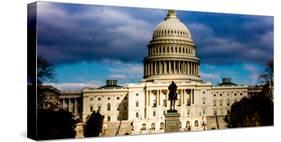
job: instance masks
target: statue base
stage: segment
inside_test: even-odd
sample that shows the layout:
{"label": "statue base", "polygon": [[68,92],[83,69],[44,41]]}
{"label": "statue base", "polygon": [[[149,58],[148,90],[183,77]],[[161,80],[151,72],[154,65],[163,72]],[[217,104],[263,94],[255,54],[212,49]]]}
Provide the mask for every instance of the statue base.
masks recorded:
{"label": "statue base", "polygon": [[180,114],[175,110],[168,110],[166,114],[164,115],[165,117],[165,133],[168,132],[179,132],[180,130],[180,118],[179,120]]}

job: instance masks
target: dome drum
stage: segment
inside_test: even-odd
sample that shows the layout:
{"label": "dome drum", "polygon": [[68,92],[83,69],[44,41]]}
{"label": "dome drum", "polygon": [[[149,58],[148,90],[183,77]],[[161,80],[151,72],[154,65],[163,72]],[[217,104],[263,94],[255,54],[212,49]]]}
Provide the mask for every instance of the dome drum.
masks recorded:
{"label": "dome drum", "polygon": [[152,39],[149,43],[147,47],[148,47],[148,56],[144,58],[144,79],[148,81],[153,80],[185,80],[202,81],[199,74],[199,70],[200,62],[196,55],[195,51],[196,47],[192,40],[192,38],[189,29],[177,18],[175,10],[169,10],[167,15],[165,19],[156,27],[153,33]]}

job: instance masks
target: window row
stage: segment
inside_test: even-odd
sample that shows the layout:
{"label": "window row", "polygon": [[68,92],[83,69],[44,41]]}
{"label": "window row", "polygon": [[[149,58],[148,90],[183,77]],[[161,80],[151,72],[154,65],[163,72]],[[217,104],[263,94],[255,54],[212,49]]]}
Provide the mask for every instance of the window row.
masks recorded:
{"label": "window row", "polygon": [[176,34],[179,36],[189,35],[188,34],[188,33],[184,31],[176,30],[172,29],[168,29],[166,30],[162,30],[154,32],[153,36],[157,37],[165,35]]}
{"label": "window row", "polygon": [[[220,99],[218,100],[214,99],[213,102],[213,106],[218,106],[216,105],[223,106],[224,101],[222,100],[224,99]],[[226,106],[230,106],[231,100],[232,99],[228,98],[225,100]],[[233,102],[237,102],[237,99],[234,99]],[[217,104],[218,101],[219,104]]]}
{"label": "window row", "polygon": [[[127,108],[128,107],[124,106],[117,104],[116,106],[116,110],[119,111],[121,106],[123,109],[124,110],[125,110],[126,112]],[[111,111],[112,109],[112,107],[110,103],[107,103],[106,107],[106,111]],[[101,111],[102,107],[101,109],[101,105],[98,105],[97,107],[97,111]],[[92,106],[90,106],[90,110],[91,112],[94,111],[94,107]]]}
{"label": "window row", "polygon": [[[151,123],[149,128],[148,129],[146,123],[142,123],[141,130],[153,130],[157,129],[155,127],[157,126],[155,126],[156,124],[155,123]],[[198,120],[195,120],[193,124],[194,127],[199,127],[201,124],[201,126],[206,126],[206,124],[202,121],[200,125],[200,123]],[[192,123],[191,125],[190,121],[186,121],[186,123],[185,127],[188,128],[192,127]],[[165,126],[164,122],[160,122],[160,130],[163,130]],[[183,127],[180,121],[180,125],[181,129]]]}
{"label": "window row", "polygon": [[[92,97],[90,97],[90,101],[94,101],[94,98]],[[100,100],[103,98],[99,97],[97,99],[98,101],[102,101]],[[111,100],[111,97],[107,97],[107,100]],[[116,100],[120,100],[120,97],[116,97]],[[127,97],[124,97],[124,100],[127,100]]]}
{"label": "window row", "polygon": [[179,53],[188,54],[192,54],[194,53],[193,49],[192,49],[189,47],[152,47],[150,48],[149,49],[149,56],[154,55],[160,54],[163,53]]}
{"label": "window row", "polygon": [[[219,94],[214,93],[213,95],[214,97],[218,96],[222,97],[220,96],[223,96],[224,93],[217,93]],[[241,96],[243,96],[243,93],[233,93],[233,96],[238,96],[238,94]],[[227,93],[227,97],[228,96],[231,94]]]}

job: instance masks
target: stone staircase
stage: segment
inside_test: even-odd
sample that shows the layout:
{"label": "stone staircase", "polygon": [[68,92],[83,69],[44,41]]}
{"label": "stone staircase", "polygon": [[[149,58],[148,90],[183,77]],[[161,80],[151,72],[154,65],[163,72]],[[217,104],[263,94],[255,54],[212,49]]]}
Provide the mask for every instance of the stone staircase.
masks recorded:
{"label": "stone staircase", "polygon": [[124,120],[123,121],[109,122],[104,122],[103,131],[102,136],[113,136],[130,135],[132,130],[131,122],[133,121]]}

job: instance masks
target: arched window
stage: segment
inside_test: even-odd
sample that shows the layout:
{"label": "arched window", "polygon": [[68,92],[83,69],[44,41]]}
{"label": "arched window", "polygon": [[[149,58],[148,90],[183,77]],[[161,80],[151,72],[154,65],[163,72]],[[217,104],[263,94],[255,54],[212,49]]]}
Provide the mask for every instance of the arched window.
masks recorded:
{"label": "arched window", "polygon": [[217,100],[215,98],[213,101],[213,106],[216,106]]}
{"label": "arched window", "polygon": [[190,125],[190,121],[186,121],[186,127],[187,129]]}
{"label": "arched window", "polygon": [[195,120],[194,125],[196,128],[197,126],[198,128],[199,124],[198,120]]}
{"label": "arched window", "polygon": [[110,111],[111,109],[111,104],[109,102],[107,105],[107,111]]}
{"label": "arched window", "polygon": [[141,130],[146,130],[146,124],[144,123],[143,122]]}
{"label": "arched window", "polygon": [[160,124],[160,130],[163,130],[164,128],[164,123],[162,121]]}
{"label": "arched window", "polygon": [[155,123],[151,123],[151,130],[155,130]]}
{"label": "arched window", "polygon": [[230,104],[230,98],[227,98],[226,102],[228,107]]}
{"label": "arched window", "polygon": [[182,128],[182,124],[180,120],[179,125],[179,127]]}

